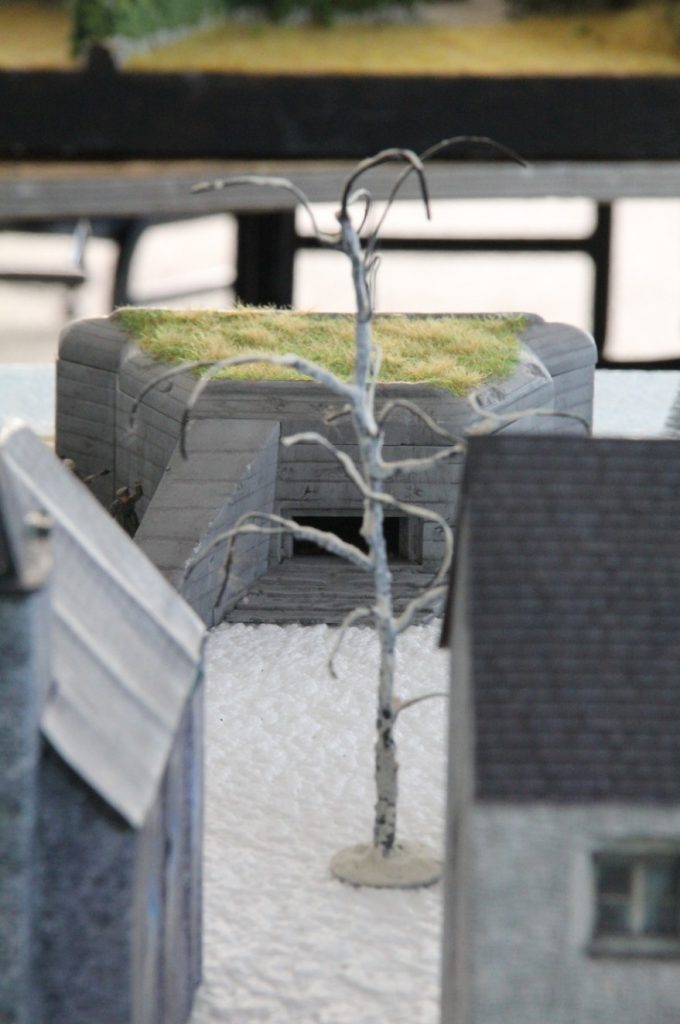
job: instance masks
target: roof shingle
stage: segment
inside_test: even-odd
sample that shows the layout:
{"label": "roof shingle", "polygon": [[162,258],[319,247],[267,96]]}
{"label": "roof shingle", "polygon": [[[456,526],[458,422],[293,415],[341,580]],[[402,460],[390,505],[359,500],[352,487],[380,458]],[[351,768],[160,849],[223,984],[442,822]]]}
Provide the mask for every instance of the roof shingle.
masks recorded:
{"label": "roof shingle", "polygon": [[639,441],[551,436],[495,436],[470,438],[460,511],[467,521],[468,566],[467,596],[472,648],[472,679],[476,725],[476,789],[480,799],[624,800],[675,800],[680,798],[680,442]]}

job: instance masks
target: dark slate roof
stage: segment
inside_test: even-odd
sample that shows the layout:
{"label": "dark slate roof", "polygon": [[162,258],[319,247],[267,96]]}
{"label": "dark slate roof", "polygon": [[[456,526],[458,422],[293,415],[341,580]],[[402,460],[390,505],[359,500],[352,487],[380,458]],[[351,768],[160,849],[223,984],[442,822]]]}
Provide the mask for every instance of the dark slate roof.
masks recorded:
{"label": "dark slate roof", "polygon": [[676,800],[680,798],[680,441],[504,435],[470,439],[461,507],[468,526],[469,610],[472,638],[473,697],[476,719],[476,792],[481,799],[618,800]]}
{"label": "dark slate roof", "polygon": [[63,758],[108,804],[134,826],[141,825],[155,800],[186,702],[201,678],[203,624],[87,490],[28,428],[17,427],[0,434],[0,474],[13,495],[19,515],[38,508],[47,512],[54,523],[52,535],[54,567],[50,583],[51,629],[51,688],[41,715],[42,732]]}

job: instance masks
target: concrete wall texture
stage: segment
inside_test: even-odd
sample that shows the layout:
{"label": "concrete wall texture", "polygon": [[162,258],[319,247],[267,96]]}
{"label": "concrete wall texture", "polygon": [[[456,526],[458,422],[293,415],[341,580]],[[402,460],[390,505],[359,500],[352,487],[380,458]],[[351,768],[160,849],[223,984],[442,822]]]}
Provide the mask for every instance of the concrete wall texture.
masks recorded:
{"label": "concrete wall texture", "polygon": [[[209,510],[194,516],[188,506],[178,507],[179,487],[161,496],[159,486],[171,462],[179,484],[176,448],[185,405],[196,379],[184,372],[145,393],[132,429],[129,415],[140,392],[160,374],[162,367],[140,351],[113,320],[86,320],[70,325],[62,336],[58,366],[57,449],[60,455],[74,459],[82,475],[110,467],[111,474],[94,483],[94,491],[103,503],[109,504],[117,487],[141,480],[146,495],[137,507],[142,517],[149,508],[167,522],[156,525],[145,519],[138,539],[156,565],[170,578],[206,537],[206,528],[219,520],[230,526],[230,512],[242,511],[247,497],[252,511],[272,510],[285,516],[359,515],[363,503],[339,463],[315,444],[278,449],[278,465],[272,464],[269,429],[280,429],[280,437],[308,430],[318,430],[356,460],[359,448],[348,416],[324,425],[326,415],[337,413],[344,404],[327,390],[309,381],[212,381],[192,414],[196,421],[206,420],[204,447],[216,456],[220,443],[227,454],[236,435],[251,435],[248,458],[231,467],[225,478],[233,489],[229,497],[224,488]],[[508,379],[493,382],[479,392],[480,407],[496,417],[537,408],[566,412],[591,420],[595,347],[588,335],[571,327],[529,317],[520,364]],[[462,459],[440,464],[436,471],[396,480],[391,491],[399,500],[425,505],[453,521],[461,475]],[[451,434],[460,437],[480,417],[465,400],[429,386],[396,384],[378,391],[378,401],[401,396],[417,403]],[[384,455],[388,460],[424,456],[437,451],[431,431],[410,413],[398,408],[387,422]],[[495,421],[492,429],[510,432],[583,431],[579,423],[531,416],[518,422]],[[212,579],[201,584],[197,575],[186,597],[206,622],[212,624],[209,595],[216,590]],[[427,524],[418,547],[424,562],[436,562],[443,554],[441,531]],[[209,472],[201,477],[200,488],[215,488],[216,482]],[[193,493],[199,489],[197,464],[183,475],[193,475]],[[173,515],[185,519],[179,530],[167,523]],[[246,587],[253,573],[245,569],[240,575]],[[276,473],[273,499],[267,477]],[[276,558],[277,546],[272,545],[270,558]],[[179,532],[182,557],[177,561]]]}
{"label": "concrete wall texture", "polygon": [[[631,804],[593,804],[589,806],[509,805],[478,803],[472,814],[469,887],[475,893],[470,934],[472,969],[470,1013],[464,1024],[677,1024],[680,1019],[680,972],[677,961],[642,957],[592,956],[588,951],[593,925],[593,884],[591,863],[593,852],[621,839],[676,839],[680,834],[680,807],[655,807]],[[454,1017],[444,1012],[446,1024],[463,1024]]]}

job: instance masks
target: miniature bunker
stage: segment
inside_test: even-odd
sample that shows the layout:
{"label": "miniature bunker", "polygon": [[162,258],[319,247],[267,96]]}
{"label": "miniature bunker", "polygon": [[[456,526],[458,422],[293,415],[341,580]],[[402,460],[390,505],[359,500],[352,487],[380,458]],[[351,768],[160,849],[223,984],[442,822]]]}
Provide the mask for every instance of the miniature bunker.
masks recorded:
{"label": "miniature bunker", "polygon": [[[134,428],[130,428],[130,413],[137,396],[166,368],[139,348],[114,314],[111,318],[84,320],[70,325],[62,334],[57,371],[57,451],[74,460],[82,474],[110,467],[111,474],[93,483],[93,492],[107,506],[118,487],[141,479],[145,497],[139,505],[142,522],[135,540],[209,626],[226,616],[243,621],[339,621],[356,601],[360,581],[352,577],[346,604],[315,602],[308,612],[292,604],[289,593],[296,585],[285,572],[302,562],[294,545],[252,535],[239,541],[219,608],[214,603],[222,585],[223,548],[215,548],[181,584],[186,562],[247,511],[277,512],[314,526],[330,524],[342,536],[356,538],[362,509],[359,495],[334,457],[315,446],[279,447],[279,438],[296,432],[319,429],[349,455],[356,455],[356,441],[347,416],[324,426],[323,417],[340,409],[339,400],[320,385],[304,380],[210,381],[192,415],[195,422],[188,435],[189,460],[183,462],[177,449],[182,415],[196,378],[187,372],[147,392],[139,407]],[[596,352],[592,338],[578,329],[527,315],[520,337],[520,355],[513,372],[504,379],[492,379],[477,391],[478,404],[485,413],[499,416],[536,408],[574,414],[590,422]],[[443,545],[435,526],[413,518],[388,520],[392,553],[404,575],[406,589],[441,556]],[[452,434],[460,436],[480,418],[468,401],[440,388],[421,384],[388,383],[379,386],[379,398],[411,398]],[[435,471],[394,483],[394,497],[429,506],[453,522],[461,469],[461,459],[440,463]],[[437,451],[429,428],[400,408],[386,424],[386,458],[402,458]],[[539,416],[495,423],[493,430],[584,432],[581,422]],[[257,607],[255,580],[273,573],[283,582],[277,607]],[[306,576],[298,589],[318,594],[341,590],[340,571],[332,586],[319,586]],[[333,573],[327,557],[317,572]],[[400,577],[395,575],[397,604]]]}
{"label": "miniature bunker", "polygon": [[76,478],[28,428],[10,425],[0,432],[0,1020],[5,1024],[186,1024],[201,974],[202,724],[202,624]]}

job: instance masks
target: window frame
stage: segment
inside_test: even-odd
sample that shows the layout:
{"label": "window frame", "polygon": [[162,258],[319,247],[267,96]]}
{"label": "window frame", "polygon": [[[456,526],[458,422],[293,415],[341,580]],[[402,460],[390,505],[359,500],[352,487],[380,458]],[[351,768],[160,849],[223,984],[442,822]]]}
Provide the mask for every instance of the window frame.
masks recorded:
{"label": "window frame", "polygon": [[[680,841],[640,840],[603,844],[592,851],[591,860],[592,894],[591,898],[592,916],[591,938],[588,952],[594,956],[632,956],[666,958],[680,958]],[[650,908],[649,868],[660,862],[668,862],[679,876],[672,898],[676,921],[676,932],[672,935],[645,931]],[[628,893],[621,893],[620,904],[625,906],[629,917],[629,928],[609,932],[598,927],[601,908],[608,900],[599,887],[599,871],[606,862],[625,866],[629,873]],[[609,896],[610,904],[616,905],[617,897],[615,893]]]}

